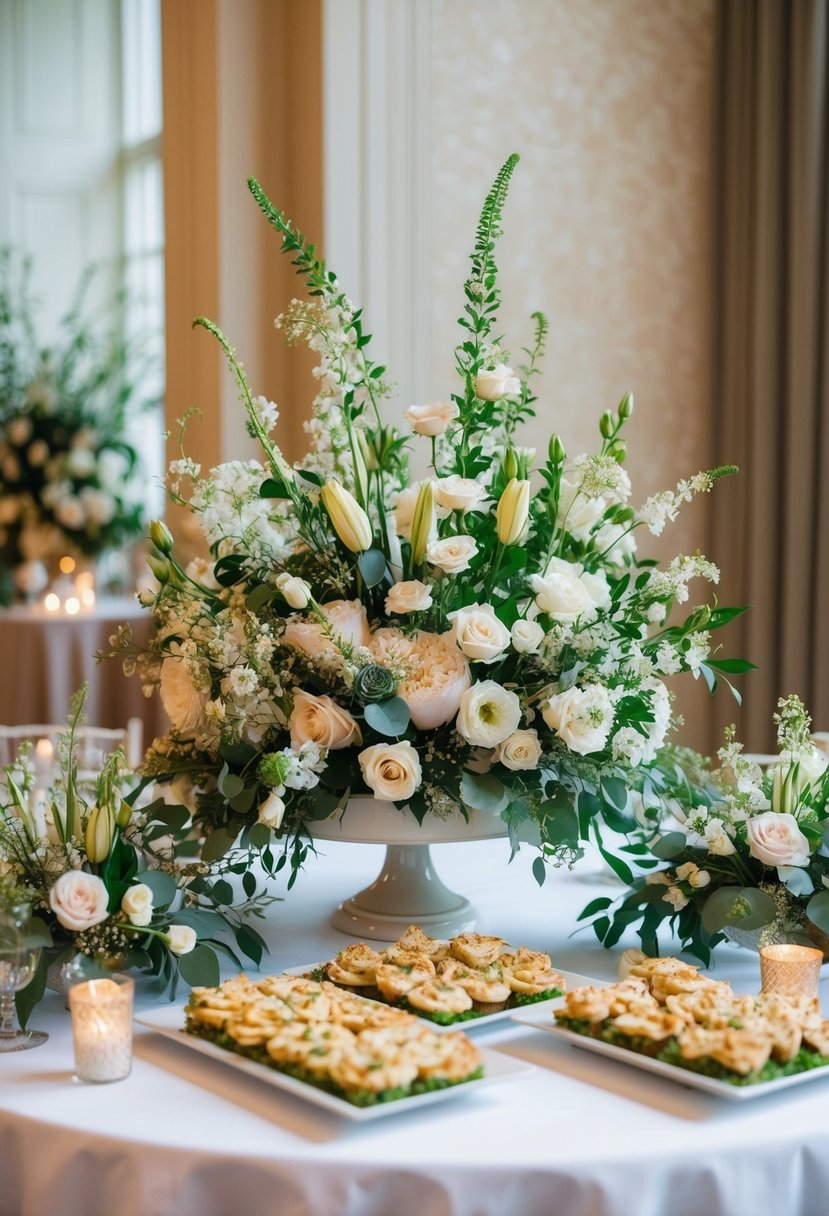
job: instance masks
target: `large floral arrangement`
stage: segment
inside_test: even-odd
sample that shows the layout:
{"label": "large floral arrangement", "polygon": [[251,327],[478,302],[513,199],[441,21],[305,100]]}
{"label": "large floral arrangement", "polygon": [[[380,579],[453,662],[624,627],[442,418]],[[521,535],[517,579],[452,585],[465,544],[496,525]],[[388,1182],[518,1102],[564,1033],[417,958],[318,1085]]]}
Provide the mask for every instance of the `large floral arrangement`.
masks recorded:
{"label": "large floral arrangement", "polygon": [[179,975],[190,984],[217,984],[219,977],[218,951],[229,954],[239,966],[241,961],[221,935],[228,935],[256,963],[265,950],[262,938],[244,919],[250,913],[260,913],[271,897],[256,891],[256,882],[245,872],[244,897],[237,898],[228,877],[250,869],[250,858],[237,852],[216,866],[176,861],[190,816],[185,808],[158,801],[137,810],[122,794],[135,782],[120,748],[110,757],[91,786],[79,768],[78,726],[82,722],[85,689],[75,697],[67,730],[58,740],[58,773],[48,789],[40,787],[30,742],[22,744],[15,761],[5,767],[0,783],[0,904],[31,902],[35,913],[33,924],[43,951],[37,975],[17,1000],[23,1019],[43,995],[49,966],[62,964],[78,956],[101,967],[138,968],[159,978],[160,985],[175,990]]}
{"label": "large floral arrangement", "polygon": [[[678,756],[673,793],[666,806],[640,804],[640,822],[649,832],[652,855],[639,858],[650,871],[636,878],[630,891],[613,910],[611,898],[596,899],[582,915],[593,916],[598,937],[610,946],[629,925],[636,924],[647,953],[657,953],[658,929],[665,926],[706,963],[712,948],[726,936],[755,947],[781,941],[829,944],[829,860],[824,845],[829,819],[829,758],[811,741],[809,716],[799,698],[793,695],[780,701],[777,721],[779,759],[762,767],[743,752],[730,727],[719,755],[720,766],[712,772],[700,757]],[[656,869],[661,860],[671,864]]]}
{"label": "large floral arrangement", "polygon": [[0,590],[7,599],[15,586],[21,594],[35,594],[47,584],[49,561],[63,553],[94,557],[140,534],[144,526],[137,452],[125,438],[127,409],[135,405],[136,388],[145,367],[142,355],[118,333],[117,323],[103,332],[90,316],[85,302],[92,274],[84,276],[76,300],[61,322],[55,344],[47,350],[38,339],[28,287],[31,265],[26,260],[19,269],[9,250],[0,251],[0,569],[6,574]]}
{"label": "large floral arrangement", "polygon": [[514,368],[495,331],[499,299],[494,251],[516,155],[500,170],[480,216],[456,354],[459,388],[446,402],[412,406],[405,415],[429,469],[416,481],[407,474],[410,440],[383,421],[378,405],[389,391],[385,368],[372,360],[362,317],[307,241],[251,180],[250,189],[311,294],[275,322],[291,341],[305,339],[320,356],[309,456],[291,468],[274,440],[277,406],[253,393],[226,337],[209,321],[198,319],[222,343],[264,460],[223,464],[206,474],[183,454],[171,466],[170,492],[202,525],[211,556],[182,567],[165,526],[155,524],[157,594],[147,594],[159,627],[151,651],[138,651],[125,631],[115,647],[151,692],[157,686],[173,727],[147,754],[146,774],[189,781],[195,790],[195,820],[207,837],[205,856],[218,856],[258,821],[271,829],[284,848],[266,853],[266,866],[301,865],[309,822],[344,810],[355,793],[405,808],[420,821],[480,809],[500,814],[512,833],[531,819],[542,840],[535,876],[543,881],[545,859],[571,861],[591,834],[621,875],[631,876],[626,859],[603,843],[603,826],[634,827],[627,795],[646,769],[651,788],[662,788],[659,754],[673,722],[667,678],[686,671],[709,681],[746,666],[713,653],[710,634],[736,613],[712,603],[683,612],[694,578],[716,584],[719,571],[701,555],[677,556],[663,568],[637,556],[636,533],[644,525],[657,535],[682,505],[732,469],[700,473],[634,508],[623,431],[634,409],[630,394],[599,420],[599,451],[569,459],[557,434],[541,457],[517,442],[519,427],[534,411],[536,377],[548,326],[540,313],[522,363]]}

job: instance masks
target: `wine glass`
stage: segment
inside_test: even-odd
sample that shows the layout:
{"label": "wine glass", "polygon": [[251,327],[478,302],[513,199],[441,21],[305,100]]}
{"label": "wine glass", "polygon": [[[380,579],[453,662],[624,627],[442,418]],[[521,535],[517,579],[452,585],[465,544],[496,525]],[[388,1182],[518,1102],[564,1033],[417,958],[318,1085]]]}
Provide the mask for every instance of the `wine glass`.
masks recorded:
{"label": "wine glass", "polygon": [[14,994],[23,989],[30,983],[37,969],[41,952],[40,947],[29,944],[31,939],[28,932],[31,915],[31,904],[20,904],[0,910],[0,1053],[24,1050],[41,1045],[48,1039],[48,1033],[40,1031],[16,1029]]}

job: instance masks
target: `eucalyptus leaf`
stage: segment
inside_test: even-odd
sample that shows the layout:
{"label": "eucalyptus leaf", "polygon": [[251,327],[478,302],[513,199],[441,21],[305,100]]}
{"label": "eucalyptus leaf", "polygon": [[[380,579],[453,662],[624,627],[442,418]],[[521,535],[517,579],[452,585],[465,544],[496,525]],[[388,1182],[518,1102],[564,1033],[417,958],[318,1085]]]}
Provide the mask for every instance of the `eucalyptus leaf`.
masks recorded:
{"label": "eucalyptus leaf", "polygon": [[383,701],[370,703],[364,707],[364,719],[367,725],[378,733],[391,738],[399,738],[406,730],[410,721],[410,715],[408,707],[402,698],[395,696]]}
{"label": "eucalyptus leaf", "polygon": [[821,932],[829,934],[829,890],[823,889],[812,897],[806,907],[806,914],[809,919]]}
{"label": "eucalyptus leaf", "polygon": [[153,894],[153,905],[157,908],[166,907],[175,897],[178,891],[177,883],[171,875],[159,870],[146,870],[137,873],[136,877],[138,881],[149,887]]}
{"label": "eucalyptus leaf", "polygon": [[201,851],[202,860],[206,862],[214,862],[225,856],[233,846],[236,836],[223,828],[218,828],[207,837]]}
{"label": "eucalyptus leaf", "polygon": [[220,980],[220,967],[216,952],[207,945],[199,944],[189,953],[181,956],[178,960],[179,974],[192,987],[217,987]]}
{"label": "eucalyptus leaf", "polygon": [[533,861],[532,866],[532,874],[539,886],[543,885],[545,881],[547,872],[545,862],[541,856],[536,856]]}
{"label": "eucalyptus leaf", "polygon": [[778,875],[780,880],[790,893],[796,897],[804,897],[810,895],[814,892],[814,884],[807,871],[799,866],[778,866]]}
{"label": "eucalyptus leaf", "polygon": [[246,607],[251,613],[256,613],[271,601],[276,598],[276,590],[266,584],[261,584],[250,592],[246,599]]}
{"label": "eucalyptus leaf", "polygon": [[776,916],[776,905],[772,898],[757,888],[729,886],[716,889],[707,899],[702,909],[702,922],[706,932],[712,935],[727,927],[732,927],[748,930],[756,929],[772,922]]}
{"label": "eucalyptus leaf", "polygon": [[380,550],[370,549],[362,552],[358,560],[358,567],[368,588],[372,588],[382,582],[386,573],[386,557]]}
{"label": "eucalyptus leaf", "polygon": [[687,837],[682,832],[670,832],[651,843],[651,853],[662,860],[670,860],[680,854],[685,848],[687,844]]}
{"label": "eucalyptus leaf", "polygon": [[219,782],[221,791],[225,797],[229,800],[241,793],[244,789],[244,782],[242,778],[233,773],[228,773]]}
{"label": "eucalyptus leaf", "polygon": [[461,776],[460,791],[462,800],[467,807],[498,814],[509,804],[509,791],[502,781],[490,774],[480,774],[464,771]]}
{"label": "eucalyptus leaf", "polygon": [[190,907],[178,910],[175,914],[175,923],[188,925],[194,929],[199,939],[212,937],[216,933],[226,927],[223,918],[216,912],[206,909]]}

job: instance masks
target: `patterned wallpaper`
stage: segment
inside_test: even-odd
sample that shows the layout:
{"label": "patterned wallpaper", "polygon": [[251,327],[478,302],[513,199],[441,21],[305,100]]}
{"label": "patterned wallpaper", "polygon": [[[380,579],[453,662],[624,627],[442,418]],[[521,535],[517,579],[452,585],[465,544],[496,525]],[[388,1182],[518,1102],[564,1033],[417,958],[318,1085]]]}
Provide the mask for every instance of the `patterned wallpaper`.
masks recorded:
{"label": "patterned wallpaper", "polygon": [[[526,441],[544,443],[551,428],[559,429],[571,455],[595,446],[598,415],[632,388],[637,406],[628,434],[632,452],[629,464],[637,500],[708,464],[709,452],[711,234],[710,230],[711,104],[713,69],[713,0],[432,0],[432,245],[433,249],[432,388],[443,397],[452,376],[452,351],[463,280],[480,202],[496,169],[511,150],[521,152],[497,254],[504,297],[501,329],[515,358],[530,337],[529,313],[540,307],[550,318],[551,332],[535,432]],[[707,544],[707,504],[696,503],[659,542],[666,552],[691,552]],[[709,747],[706,705],[695,688],[681,704],[689,720],[684,740]]]}

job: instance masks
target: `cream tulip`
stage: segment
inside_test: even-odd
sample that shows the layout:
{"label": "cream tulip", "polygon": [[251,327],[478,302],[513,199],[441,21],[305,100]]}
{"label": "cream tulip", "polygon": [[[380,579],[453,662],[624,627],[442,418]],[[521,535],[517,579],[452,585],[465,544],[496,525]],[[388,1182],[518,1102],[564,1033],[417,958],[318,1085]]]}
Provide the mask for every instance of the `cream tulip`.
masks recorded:
{"label": "cream tulip", "polygon": [[362,552],[370,548],[372,543],[372,530],[370,521],[366,513],[353,496],[336,480],[332,479],[321,488],[321,496],[323,504],[338,537],[351,552]]}
{"label": "cream tulip", "polygon": [[422,482],[414,508],[411,532],[411,540],[412,560],[415,565],[421,564],[425,557],[435,524],[435,489],[432,480]]}
{"label": "cream tulip", "polygon": [[530,481],[513,478],[507,485],[498,503],[496,511],[496,528],[498,540],[502,545],[509,546],[521,543],[529,515],[530,493]]}

